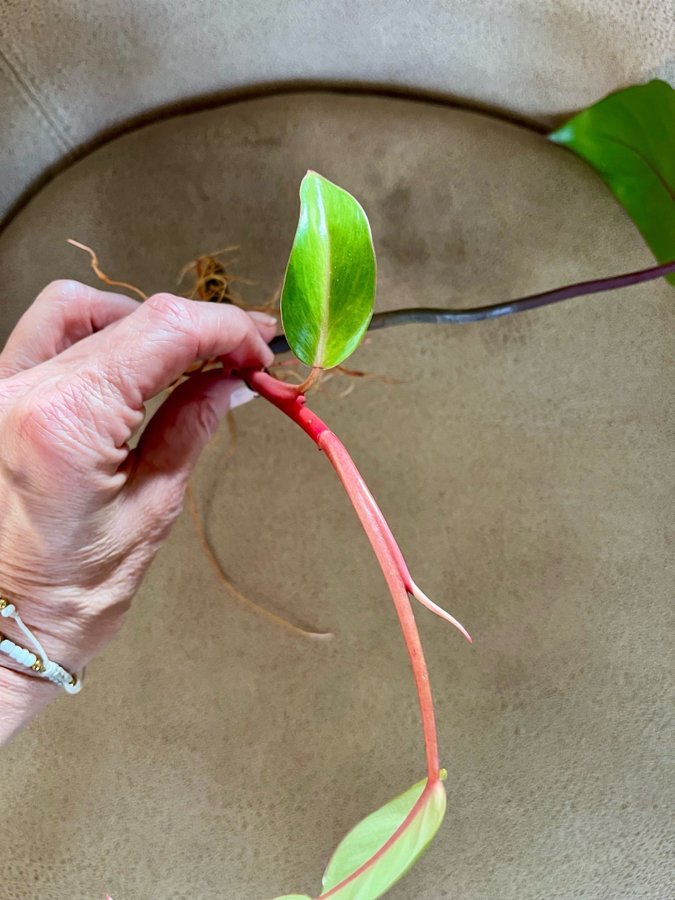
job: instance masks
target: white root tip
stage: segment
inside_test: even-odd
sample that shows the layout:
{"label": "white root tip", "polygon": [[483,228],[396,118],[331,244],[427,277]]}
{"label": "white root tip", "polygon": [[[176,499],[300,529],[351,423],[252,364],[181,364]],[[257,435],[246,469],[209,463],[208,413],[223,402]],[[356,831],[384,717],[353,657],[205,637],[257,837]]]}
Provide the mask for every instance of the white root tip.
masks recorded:
{"label": "white root tip", "polygon": [[469,643],[473,643],[473,639],[469,633],[460,622],[430,599],[415,583],[411,581],[410,586],[410,592],[421,604],[434,613],[454,626],[465,638]]}
{"label": "white root tip", "polygon": [[317,641],[330,641],[334,639],[335,635],[331,632],[305,632],[312,640]]}

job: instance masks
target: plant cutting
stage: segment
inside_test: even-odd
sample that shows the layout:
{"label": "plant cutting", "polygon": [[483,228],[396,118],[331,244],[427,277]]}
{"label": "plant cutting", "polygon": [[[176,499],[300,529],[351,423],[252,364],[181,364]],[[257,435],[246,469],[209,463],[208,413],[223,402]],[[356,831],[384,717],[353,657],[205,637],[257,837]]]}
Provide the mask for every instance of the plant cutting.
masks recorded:
{"label": "plant cutting", "polygon": [[369,223],[363,209],[350,194],[316,173],[307,172],[300,189],[301,207],[300,218],[281,293],[281,316],[286,339],[298,359],[310,369],[307,379],[299,386],[288,385],[261,371],[240,372],[251,388],[283,412],[310,437],[332,465],[353,506],[372,547],[389,588],[411,664],[421,716],[426,760],[426,778],[359,824],[338,847],[324,875],[321,898],[373,898],[381,896],[419,857],[441,824],[446,806],[430,683],[421,642],[410,604],[410,596],[457,628],[470,643],[469,633],[454,617],[430,600],[413,580],[394,537],[374,499],[342,442],[306,404],[305,393],[325,370],[338,366],[357,348],[371,320],[375,294],[376,263]]}
{"label": "plant cutting", "polygon": [[[349,193],[316,173],[309,171],[300,188],[300,217],[281,293],[281,314],[284,334],[275,339],[274,348],[279,354],[290,349],[309,372],[300,385],[287,384],[264,371],[236,372],[258,393],[304,431],[332,465],[353,506],[382,569],[399,620],[416,687],[422,728],[426,773],[421,780],[358,824],[340,843],[326,869],[319,898],[346,900],[376,900],[407,872],[428,845],[442,823],[446,802],[429,676],[411,605],[411,597],[457,628],[469,642],[471,636],[455,618],[428,598],[414,581],[390,529],[343,443],[308,406],[306,395],[326,371],[337,368],[353,353],[368,330],[411,322],[460,324],[520,312],[569,299],[611,290],[675,274],[675,156],[675,112],[672,89],[660,81],[616,93],[570,120],[550,136],[552,141],[568,147],[595,167],[630,213],[660,264],[634,272],[568,285],[531,296],[469,310],[413,309],[373,314],[376,268],[372,237],[365,211]],[[311,900],[308,894],[288,894],[276,900]]]}

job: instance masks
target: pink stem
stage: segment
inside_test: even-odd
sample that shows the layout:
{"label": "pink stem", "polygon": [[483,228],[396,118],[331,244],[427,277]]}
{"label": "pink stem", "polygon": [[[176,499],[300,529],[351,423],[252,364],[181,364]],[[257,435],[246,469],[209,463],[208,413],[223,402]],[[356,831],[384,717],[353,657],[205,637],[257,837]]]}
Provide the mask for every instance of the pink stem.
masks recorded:
{"label": "pink stem", "polygon": [[[421,715],[424,737],[429,785],[438,781],[440,771],[437,736],[433,703],[427,667],[420,638],[408,596],[407,588],[401,568],[402,556],[385,522],[386,533],[382,527],[383,517],[346,449],[337,436],[330,431],[323,431],[319,437],[317,444],[326,454],[344,487],[372,546],[388,585],[400,624],[413,672]],[[364,490],[367,495],[370,502],[365,499]]]}
{"label": "pink stem", "polygon": [[304,395],[298,393],[297,388],[282,382],[261,371],[245,372],[244,377],[251,388],[281,410],[302,428],[326,454],[342,483],[359,518],[374,551],[387,582],[399,620],[414,676],[423,728],[429,786],[438,781],[440,772],[436,725],[428,672],[419,635],[408,597],[408,591],[415,588],[400,551],[380,510],[343,444],[321,419],[306,407]]}

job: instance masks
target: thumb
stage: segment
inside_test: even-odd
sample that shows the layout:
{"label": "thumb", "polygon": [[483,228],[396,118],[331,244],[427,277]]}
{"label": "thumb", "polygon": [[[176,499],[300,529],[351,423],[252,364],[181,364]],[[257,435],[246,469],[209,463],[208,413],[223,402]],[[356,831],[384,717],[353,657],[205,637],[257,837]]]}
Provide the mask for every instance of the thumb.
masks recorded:
{"label": "thumb", "polygon": [[222,370],[198,373],[176,388],[155,413],[143,433],[134,454],[134,482],[174,475],[181,481],[187,481],[203,449],[216,432],[221,421],[228,411],[247,402],[256,396],[242,381],[224,376]]}

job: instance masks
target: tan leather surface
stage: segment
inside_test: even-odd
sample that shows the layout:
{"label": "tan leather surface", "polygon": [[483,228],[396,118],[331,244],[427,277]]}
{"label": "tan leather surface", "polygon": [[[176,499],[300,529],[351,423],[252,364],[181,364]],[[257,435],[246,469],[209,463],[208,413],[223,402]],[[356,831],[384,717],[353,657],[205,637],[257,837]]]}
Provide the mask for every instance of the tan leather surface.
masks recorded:
{"label": "tan leather surface", "polygon": [[50,165],[107,130],[159,108],[263,86],[290,84],[379,84],[394,89],[430,92],[492,107],[549,123],[552,117],[585,106],[617,87],[658,76],[675,81],[675,21],[668,0],[424,0],[283,0],[201,0],[196,4],[181,0],[68,0],[6,0],[0,7],[0,141],[3,176],[0,180],[0,216]]}
{"label": "tan leather surface", "polygon": [[[354,366],[404,379],[398,386],[361,380],[346,400],[319,394],[313,402],[346,442],[379,500],[420,584],[473,630],[474,647],[424,610],[418,614],[437,702],[449,798],[447,821],[423,862],[389,895],[397,900],[636,900],[669,896],[667,848],[673,797],[667,774],[673,566],[672,360],[675,347],[673,288],[657,283],[505,319],[461,327],[409,327],[380,332],[352,358]],[[116,900],[261,900],[289,890],[316,892],[329,853],[351,824],[423,775],[423,757],[409,668],[382,577],[331,470],[305,437],[261,400],[237,413],[240,439],[230,462],[225,431],[207,449],[196,478],[198,499],[213,543],[230,576],[251,596],[337,634],[332,644],[306,642],[252,616],[220,588],[184,515],[142,587],[123,634],[92,666],[82,695],[61,700],[2,754],[2,900],[93,900],[109,891]],[[280,279],[296,221],[298,180],[309,165],[355,192],[371,216],[379,260],[378,307],[482,303],[649,264],[651,254],[598,177],[579,161],[533,133],[473,114],[405,101],[302,95],[245,103],[148,127],[108,145],[57,178],[37,196],[0,239],[3,303],[0,339],[43,284],[56,276],[92,280],[84,257],[64,243],[69,235],[96,246],[105,269],[150,291],[175,287],[175,274],[192,255],[238,242],[237,271],[260,280],[250,298],[268,297]]]}

